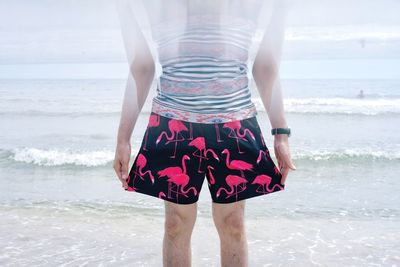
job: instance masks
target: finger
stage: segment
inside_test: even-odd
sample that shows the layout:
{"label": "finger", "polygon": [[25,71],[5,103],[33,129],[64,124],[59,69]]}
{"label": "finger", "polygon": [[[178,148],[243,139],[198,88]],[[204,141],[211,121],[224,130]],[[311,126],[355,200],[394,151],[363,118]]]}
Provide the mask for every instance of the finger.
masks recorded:
{"label": "finger", "polygon": [[129,162],[125,160],[125,161],[122,162],[121,171],[122,177],[123,179],[127,179],[128,175],[128,168]]}
{"label": "finger", "polygon": [[282,174],[281,183],[282,184],[284,185],[286,181],[286,178],[288,174],[288,170],[287,168],[283,168],[281,174]]}
{"label": "finger", "polygon": [[286,166],[292,170],[296,170],[296,166],[294,166],[294,165],[291,158],[290,152],[288,149],[287,152],[286,150],[284,154],[283,152],[282,158],[284,167],[285,166]]}
{"label": "finger", "polygon": [[282,179],[285,180],[286,180],[286,178],[289,172],[289,168],[285,166],[282,168],[281,175],[282,173]]}
{"label": "finger", "polygon": [[128,185],[127,180],[122,179],[121,181],[122,183],[122,187],[126,189],[128,188]]}
{"label": "finger", "polygon": [[278,162],[279,170],[282,172],[283,167],[284,169],[285,164],[281,156],[279,154],[278,158]]}
{"label": "finger", "polygon": [[285,157],[281,155],[280,150],[276,149],[275,151],[275,155],[277,159],[278,163],[279,170],[281,174],[281,184],[285,185],[286,180],[289,170],[288,166],[287,168],[284,159]]}
{"label": "finger", "polygon": [[291,159],[290,153],[286,154],[285,153],[284,159],[284,163],[286,167],[287,165],[289,169],[290,168],[292,170],[296,170],[296,166],[293,163]]}
{"label": "finger", "polygon": [[275,157],[278,163],[279,170],[281,167],[281,161],[282,163],[280,154],[276,149],[275,152]]}
{"label": "finger", "polygon": [[114,165],[114,169],[118,177],[122,184],[122,187],[126,189],[128,188],[128,185],[126,179],[123,178],[122,166],[121,162],[116,160]]}
{"label": "finger", "polygon": [[119,179],[122,181],[121,170],[121,164],[120,162],[116,160],[114,164],[114,169]]}
{"label": "finger", "polygon": [[121,175],[123,179],[122,183],[126,190],[128,187],[128,183],[127,183],[129,175],[129,161],[127,160],[125,161],[123,161],[122,164],[121,171]]}

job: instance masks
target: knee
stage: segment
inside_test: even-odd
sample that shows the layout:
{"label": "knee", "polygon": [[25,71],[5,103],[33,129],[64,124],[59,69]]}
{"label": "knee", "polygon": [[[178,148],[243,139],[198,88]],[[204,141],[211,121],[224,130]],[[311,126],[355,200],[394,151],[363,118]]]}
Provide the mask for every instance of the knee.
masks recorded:
{"label": "knee", "polygon": [[186,218],[177,213],[168,216],[165,220],[165,233],[169,238],[174,239],[179,238],[185,235],[190,228],[189,221],[190,220]]}
{"label": "knee", "polygon": [[241,240],[245,235],[245,231],[244,218],[242,213],[238,212],[233,212],[221,218],[219,225],[219,230],[220,234],[224,237],[229,237],[234,239]]}

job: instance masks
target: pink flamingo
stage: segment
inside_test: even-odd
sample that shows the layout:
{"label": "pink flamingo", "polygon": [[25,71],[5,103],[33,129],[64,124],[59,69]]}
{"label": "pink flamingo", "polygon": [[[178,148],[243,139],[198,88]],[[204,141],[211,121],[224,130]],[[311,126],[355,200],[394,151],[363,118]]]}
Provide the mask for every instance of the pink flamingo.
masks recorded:
{"label": "pink flamingo", "polygon": [[236,139],[236,141],[238,149],[238,154],[239,152],[241,154],[246,152],[240,151],[240,149],[238,139],[240,138],[245,141],[247,142],[247,140],[243,137],[247,134],[245,133],[249,133],[252,139],[255,140],[255,137],[253,133],[247,128],[246,128],[241,135],[240,130],[242,128],[240,120],[238,120],[234,121],[228,122],[223,125],[224,128],[228,128],[231,130],[227,137],[230,137]]}
{"label": "pink flamingo", "polygon": [[[162,138],[163,135],[165,135],[168,141],[165,144],[165,145],[171,142],[175,142],[175,151],[173,156],[170,156],[170,158],[175,158],[176,154],[177,144],[177,142],[185,140],[182,134],[180,139],[178,139],[178,135],[183,131],[188,131],[187,127],[186,127],[182,121],[174,119],[170,119],[168,122],[168,127],[171,133],[171,134],[170,138],[166,132],[167,131],[162,131],[156,141],[156,145],[159,143]],[[176,139],[174,139],[175,135],[176,133]]]}
{"label": "pink flamingo", "polygon": [[[147,160],[145,156],[141,153],[139,153],[137,157],[136,166],[136,167],[135,171],[133,171],[135,174],[133,180],[133,184],[132,182],[133,189],[135,189],[134,184],[137,175],[143,180],[145,179],[141,176],[143,176],[147,173],[148,173],[151,180],[152,184],[154,184],[154,177],[151,172],[150,170],[143,172],[143,168],[147,165]],[[130,180],[130,177],[129,178]]]}
{"label": "pink flamingo", "polygon": [[[269,153],[267,148],[265,151],[261,150],[259,151],[259,155],[257,159],[257,163],[258,165],[261,160],[262,155],[264,155],[265,159],[266,158],[268,154],[269,159],[270,158]],[[281,174],[280,170],[279,170],[275,164],[274,165],[274,170],[275,174]]]}
{"label": "pink flamingo", "polygon": [[214,168],[213,167],[209,165],[208,167],[207,165],[208,172],[209,170],[209,174],[210,180],[209,185],[215,184],[215,179],[212,172],[211,173],[211,169],[213,170]]}
{"label": "pink flamingo", "polygon": [[168,189],[176,193],[176,199],[178,203],[178,194],[181,193],[185,196],[187,197],[187,193],[191,190],[193,190],[194,195],[197,195],[197,191],[195,187],[194,186],[190,187],[186,190],[184,188],[189,182],[190,178],[189,177],[186,173],[180,173],[182,174],[173,175],[175,176],[169,178],[168,181],[173,183],[176,185],[177,189],[176,191],[173,191],[171,187],[171,189]]}
{"label": "pink flamingo", "polygon": [[[269,189],[269,186],[272,180],[273,179],[269,176],[264,174],[262,174],[257,176],[256,177],[253,181],[252,184],[257,184],[261,185],[256,189],[256,192],[259,192],[264,194],[266,193],[273,192],[276,186],[282,190],[284,188],[278,184],[276,184],[271,188],[273,189]],[[263,190],[259,191],[259,189],[261,186]],[[265,190],[264,188],[265,185]]]}
{"label": "pink flamingo", "polygon": [[259,153],[258,157],[256,162],[257,162],[258,165],[261,160],[263,154],[266,159],[268,155],[269,157],[269,153],[268,149],[264,149],[266,150],[260,150]]}
{"label": "pink flamingo", "polygon": [[[182,162],[183,170],[182,168],[178,166],[174,166],[168,167],[159,171],[158,172],[159,177],[167,176],[170,179],[176,176],[183,175],[181,174],[186,174],[187,169],[186,168],[185,160],[190,159],[190,158],[188,155],[184,155],[182,158]],[[168,198],[171,198],[171,182],[174,182],[175,184],[175,180],[167,180],[169,181],[168,190]],[[186,193],[184,191],[183,194],[187,197]]]}
{"label": "pink flamingo", "polygon": [[226,147],[222,152],[222,154],[227,154],[226,161],[226,165],[229,169],[236,170],[240,170],[242,178],[244,175],[243,170],[248,170],[253,171],[253,165],[250,163],[240,160],[231,160],[233,161],[229,162],[230,155],[230,152]]}
{"label": "pink flamingo", "polygon": [[146,146],[148,137],[149,129],[150,128],[154,127],[158,127],[160,124],[160,115],[158,114],[151,114],[149,118],[149,122],[147,128],[145,136],[145,141],[144,145],[143,150],[147,151],[147,150]]}
{"label": "pink flamingo", "polygon": [[[209,151],[213,156],[213,157],[219,161],[219,159],[215,152],[211,149],[205,149],[205,138],[203,137],[198,137],[196,138],[187,144],[190,146],[193,146],[197,148],[197,149],[191,154],[200,159],[199,161],[198,172],[201,173],[203,172],[200,169],[202,159],[208,159],[206,156]],[[203,157],[203,153],[204,151],[204,155]],[[199,150],[199,153],[195,153],[198,152]]]}
{"label": "pink flamingo", "polygon": [[[226,182],[230,188],[229,192],[226,188],[220,188],[217,192],[216,196],[219,197],[221,192],[221,191],[225,191],[227,194],[226,198],[231,197],[229,196],[235,195],[236,197],[236,202],[238,199],[238,194],[243,191],[245,190],[247,181],[246,179],[236,175],[228,175],[226,178]],[[238,186],[242,184],[244,184],[240,191],[238,191]]]}

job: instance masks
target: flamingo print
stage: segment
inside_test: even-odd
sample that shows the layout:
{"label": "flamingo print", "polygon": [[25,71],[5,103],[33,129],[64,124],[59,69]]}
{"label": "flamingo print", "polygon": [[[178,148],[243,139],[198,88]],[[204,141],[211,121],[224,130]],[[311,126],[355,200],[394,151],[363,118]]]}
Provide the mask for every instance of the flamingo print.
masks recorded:
{"label": "flamingo print", "polygon": [[262,146],[265,147],[266,147],[266,146],[263,136],[261,129],[259,124],[257,122],[257,128],[259,132],[261,143],[262,141]]}
{"label": "flamingo print", "polygon": [[245,133],[249,133],[249,134],[254,141],[255,139],[255,137],[253,133],[247,128],[246,128],[241,135],[240,130],[242,128],[240,120],[232,121],[230,122],[224,123],[223,127],[225,128],[229,128],[231,130],[229,134],[228,133],[228,137],[236,139],[236,141],[238,149],[238,153],[241,154],[246,153],[240,150],[238,139],[240,138],[244,141],[249,142],[243,137],[247,134]]}
{"label": "flamingo print", "polygon": [[[206,156],[209,151],[216,160],[220,161],[214,150],[210,149],[205,149],[206,146],[204,137],[198,137],[188,143],[189,146],[193,146],[197,148],[192,154],[193,155],[196,157],[200,158],[199,159],[198,173],[202,173],[203,171],[200,170],[202,159],[208,159]],[[203,157],[203,153],[204,151],[204,155]],[[199,153],[195,153],[198,152],[199,150]]]}
{"label": "flamingo print", "polygon": [[126,180],[127,180],[128,188],[124,190],[131,191],[138,191],[136,189],[130,186],[129,187],[129,183],[131,178],[129,174],[128,175],[128,176]]}
{"label": "flamingo print", "polygon": [[[176,155],[177,143],[178,142],[185,140],[181,134],[182,138],[178,139],[178,135],[183,131],[188,131],[187,127],[186,127],[182,121],[174,119],[170,119],[168,122],[168,127],[172,136],[169,137],[166,131],[162,131],[156,141],[156,146],[161,140],[163,135],[165,135],[168,141],[165,144],[165,145],[171,142],[175,142],[175,148],[174,155],[169,157],[174,159]],[[176,139],[174,139],[174,138],[176,134]]]}
{"label": "flamingo print", "polygon": [[244,177],[243,171],[245,170],[249,170],[253,171],[253,165],[250,163],[240,160],[231,160],[233,161],[229,162],[230,155],[230,151],[229,150],[225,148],[222,152],[222,154],[227,154],[226,161],[226,165],[229,169],[236,170],[240,170],[242,178],[243,177]]}
{"label": "flamingo print", "polygon": [[[271,188],[273,189],[269,189],[269,186],[272,180],[273,179],[269,176],[264,174],[262,174],[257,176],[256,177],[253,181],[252,184],[257,184],[261,185],[256,189],[256,192],[263,193],[263,194],[271,192],[273,192],[276,186],[282,190],[284,188],[278,184],[276,184]],[[259,189],[261,186],[263,190],[259,191]],[[264,188],[265,186],[265,190]]]}
{"label": "flamingo print", "polygon": [[260,149],[259,154],[256,162],[258,165],[261,160],[263,154],[265,158],[270,155],[269,154],[269,153],[268,149],[264,149],[266,150],[261,150]]}
{"label": "flamingo print", "polygon": [[166,197],[165,193],[161,191],[160,193],[159,191],[158,198],[162,198],[162,199]]}
{"label": "flamingo print", "polygon": [[211,173],[211,169],[213,170],[214,168],[213,167],[209,165],[208,167],[207,165],[207,168],[209,172],[210,182],[207,183],[210,185],[215,184],[215,179],[212,172]]}
{"label": "flamingo print", "polygon": [[[174,192],[171,185],[170,191],[176,193],[176,199],[178,204],[178,194],[181,193],[185,196],[188,197],[187,194],[192,189],[195,197],[197,195],[197,191],[195,187],[194,186],[190,187],[186,190],[184,188],[189,182],[190,178],[189,177],[186,173],[181,173],[183,174],[178,174],[168,179],[168,182],[175,184],[177,188]],[[179,189],[180,187],[180,191]]]}
{"label": "flamingo print", "polygon": [[[136,173],[135,174],[133,178],[132,187],[133,190],[136,190],[135,186],[134,188],[134,184],[136,177],[137,176],[138,176],[143,180],[145,179],[141,176],[143,176],[148,173],[151,180],[152,184],[154,184],[154,177],[151,172],[150,170],[143,172],[143,168],[147,165],[147,160],[145,156],[141,153],[139,153],[137,157],[136,166],[136,170],[132,172]],[[128,184],[130,180],[130,176],[128,176]]]}
{"label": "flamingo print", "polygon": [[[236,202],[238,199],[238,194],[246,189],[246,183],[248,182],[246,179],[236,175],[228,175],[226,178],[226,182],[228,185],[230,189],[229,191],[225,188],[222,187],[217,191],[216,195],[217,199],[220,195],[221,193],[221,191],[225,191],[227,195],[225,199],[233,195],[237,196],[236,197]],[[241,185],[242,184],[244,185],[239,189],[241,189],[239,192],[237,187]]]}
{"label": "flamingo print", "polygon": [[151,114],[149,120],[148,126],[146,130],[144,146],[143,145],[143,150],[148,151],[148,149],[146,147],[148,137],[149,129],[149,128],[158,127],[160,124],[160,115],[156,114]]}
{"label": "flamingo print", "polygon": [[[265,149],[265,151],[261,150],[259,151],[259,155],[256,162],[257,162],[258,165],[261,160],[262,154],[266,159],[267,154],[268,156],[271,160],[272,162],[272,159],[270,158],[268,149]],[[281,174],[281,173],[277,166],[274,163],[274,170],[275,174]]]}
{"label": "flamingo print", "polygon": [[[272,159],[269,151],[264,142],[263,136],[255,118],[248,120],[238,120],[226,122],[200,125],[189,121],[174,119],[170,116],[166,119],[160,114],[151,113],[143,144],[143,151],[139,151],[134,165],[128,175],[127,180],[128,186],[125,185],[125,190],[141,192],[166,200],[178,203],[191,203],[198,199],[200,192],[200,187],[206,174],[209,189],[214,199],[220,202],[231,202],[284,189],[285,185],[278,180],[282,175]],[[150,159],[154,157],[175,158],[170,160],[156,161]],[[222,141],[225,145],[221,146]]]}
{"label": "flamingo print", "polygon": [[[182,168],[178,166],[166,167],[168,168],[163,169],[158,172],[159,177],[163,177],[166,176],[169,178],[168,181],[169,182],[168,187],[168,198],[171,198],[171,192],[175,192],[177,195],[177,200],[178,198],[179,190],[179,186],[181,186],[181,192],[186,198],[187,196],[187,192],[192,189],[194,190],[194,194],[197,195],[197,191],[194,187],[190,187],[190,188],[184,192],[183,187],[187,185],[189,181],[189,176],[186,174],[187,172],[185,161],[191,158],[187,155],[182,156]],[[177,187],[178,190],[174,191],[172,189],[171,183],[174,183]]]}

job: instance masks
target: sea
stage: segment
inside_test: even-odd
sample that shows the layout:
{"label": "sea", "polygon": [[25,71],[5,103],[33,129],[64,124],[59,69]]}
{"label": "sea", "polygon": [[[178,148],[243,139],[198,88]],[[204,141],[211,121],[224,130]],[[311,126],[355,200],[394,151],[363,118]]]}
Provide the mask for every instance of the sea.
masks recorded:
{"label": "sea", "polygon": [[[0,266],[162,266],[162,245],[164,225],[164,200],[124,190],[112,167],[126,79],[0,79]],[[286,119],[292,131],[289,142],[292,159],[298,170],[289,172],[285,185],[285,190],[246,200],[245,220],[249,254],[249,266],[400,266],[400,79],[281,79]],[[211,198],[205,182],[198,203],[197,218],[192,237],[192,266],[220,266],[219,237],[212,219]],[[151,100],[155,93],[153,88],[146,101],[132,135],[131,166],[141,143],[150,112]],[[273,150],[273,138],[270,134],[271,125],[256,88],[252,86],[252,98],[258,109],[257,118],[273,160],[277,163]],[[357,97],[362,89],[364,98]]]}

